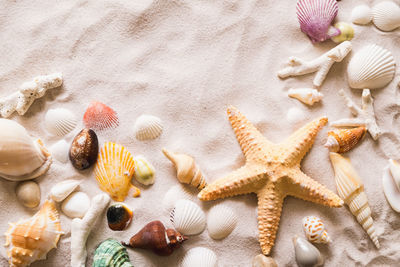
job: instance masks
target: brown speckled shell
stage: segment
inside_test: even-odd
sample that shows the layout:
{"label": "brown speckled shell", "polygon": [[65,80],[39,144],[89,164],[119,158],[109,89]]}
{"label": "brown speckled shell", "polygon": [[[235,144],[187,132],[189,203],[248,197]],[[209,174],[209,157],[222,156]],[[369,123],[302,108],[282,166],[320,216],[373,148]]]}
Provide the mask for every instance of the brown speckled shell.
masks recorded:
{"label": "brown speckled shell", "polygon": [[366,128],[362,126],[360,127],[349,129],[337,129],[333,131],[328,132],[328,136],[333,136],[337,141],[339,145],[339,150],[335,152],[342,153],[347,152],[357,145],[357,144],[364,136],[366,132]]}
{"label": "brown speckled shell", "polygon": [[69,157],[73,166],[79,170],[83,170],[88,168],[93,165],[96,161],[99,148],[98,145],[98,139],[96,134],[93,130],[89,129],[83,129],[74,139],[71,145],[69,153]]}

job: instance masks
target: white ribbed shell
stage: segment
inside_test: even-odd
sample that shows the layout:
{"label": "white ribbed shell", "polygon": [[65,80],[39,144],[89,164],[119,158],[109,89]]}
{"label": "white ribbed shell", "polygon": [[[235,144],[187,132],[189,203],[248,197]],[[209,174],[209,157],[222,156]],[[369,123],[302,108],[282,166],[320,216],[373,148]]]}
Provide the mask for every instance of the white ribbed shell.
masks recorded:
{"label": "white ribbed shell", "polygon": [[211,208],[208,214],[207,219],[207,226],[208,232],[211,238],[216,239],[222,239],[226,237],[233,231],[237,224],[238,218],[235,212],[229,207],[223,204],[219,204]]}
{"label": "white ribbed shell", "polygon": [[183,267],[216,267],[218,266],[217,257],[215,253],[211,250],[207,248],[203,247],[196,247],[191,249],[186,253],[186,254],[183,259],[180,266]]}
{"label": "white ribbed shell", "polygon": [[395,72],[395,62],[392,53],[386,49],[375,44],[371,44],[364,47],[354,55],[351,59],[347,69],[348,78],[348,82],[351,88],[362,89],[368,88],[369,89],[375,89],[384,87],[393,79]]}
{"label": "white ribbed shell", "polygon": [[155,116],[149,115],[144,115],[146,114],[142,115],[137,118],[133,128],[134,134],[137,139],[141,141],[147,140],[154,139],[160,136],[163,130],[163,127],[161,119]]}
{"label": "white ribbed shell", "polygon": [[170,218],[176,230],[182,234],[187,235],[193,235],[200,234],[205,229],[206,223],[206,219],[205,214],[198,205],[191,201],[187,200],[179,200],[176,204],[174,209],[171,211]]}
{"label": "white ribbed shell", "polygon": [[394,30],[399,27],[400,27],[400,7],[395,3],[391,1],[385,1],[377,4],[372,8],[373,22],[377,28],[383,31],[390,31]]}
{"label": "white ribbed shell", "polygon": [[45,120],[45,124],[46,130],[50,133],[54,135],[61,136],[63,136],[74,130],[78,122],[76,117],[74,113],[73,113],[69,110],[62,108],[57,108],[55,109],[51,109],[46,113]]}
{"label": "white ribbed shell", "polygon": [[356,24],[364,25],[370,23],[372,19],[372,13],[371,8],[366,5],[360,5],[355,7],[354,7],[351,14],[351,21]]}

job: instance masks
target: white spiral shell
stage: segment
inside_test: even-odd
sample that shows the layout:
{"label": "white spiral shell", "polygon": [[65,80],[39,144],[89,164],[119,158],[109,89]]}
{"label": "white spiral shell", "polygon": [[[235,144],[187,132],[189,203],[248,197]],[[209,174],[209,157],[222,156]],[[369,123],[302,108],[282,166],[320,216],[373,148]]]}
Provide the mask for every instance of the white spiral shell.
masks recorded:
{"label": "white spiral shell", "polygon": [[207,248],[203,247],[196,247],[189,250],[184,257],[180,265],[182,267],[217,267],[218,265],[218,260],[216,254],[211,250]]}
{"label": "white spiral shell", "polygon": [[232,209],[227,206],[223,204],[220,204],[213,207],[209,212],[207,218],[207,226],[208,232],[211,238],[216,239],[222,239],[226,237],[233,231],[236,226],[238,219],[236,213]]}
{"label": "white spiral shell", "polygon": [[75,115],[70,110],[62,108],[57,108],[55,109],[49,109],[45,116],[45,126],[47,131],[52,134],[58,136],[64,136],[73,130],[74,130],[77,124],[77,119]]}
{"label": "white spiral shell", "polygon": [[179,200],[176,204],[174,209],[171,211],[170,218],[176,230],[182,234],[187,235],[193,235],[200,234],[205,229],[206,223],[206,218],[205,214],[198,205],[191,201],[187,200]]}
{"label": "white spiral shell", "polygon": [[137,139],[141,141],[147,140],[154,139],[160,136],[163,130],[163,127],[161,119],[155,116],[149,115],[143,114],[145,115],[142,115],[137,118],[133,128],[134,134]]}
{"label": "white spiral shell", "polygon": [[391,1],[385,1],[377,4],[372,8],[373,22],[377,28],[383,31],[390,31],[394,30],[399,27],[400,27],[400,7],[395,3]]}

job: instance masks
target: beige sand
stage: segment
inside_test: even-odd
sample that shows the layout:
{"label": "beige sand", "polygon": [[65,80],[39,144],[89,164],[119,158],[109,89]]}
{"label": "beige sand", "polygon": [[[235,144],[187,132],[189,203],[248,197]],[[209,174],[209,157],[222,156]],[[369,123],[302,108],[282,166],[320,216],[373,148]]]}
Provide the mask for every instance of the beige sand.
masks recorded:
{"label": "beige sand", "polygon": [[[114,131],[98,133],[100,141],[116,141],[128,147],[133,154],[146,156],[158,170],[155,184],[147,188],[142,187],[142,197],[135,199],[128,197],[125,202],[134,208],[134,220],[126,232],[111,232],[103,216],[88,241],[89,265],[95,248],[102,240],[111,237],[125,241],[150,220],[161,219],[168,224],[168,215],[159,204],[167,189],[177,183],[172,165],[161,153],[162,146],[194,155],[210,182],[243,164],[244,159],[227,119],[225,109],[230,104],[236,105],[270,140],[278,142],[295,130],[286,120],[286,111],[295,105],[306,110],[309,119],[326,114],[331,121],[351,115],[338,94],[338,90],[344,88],[359,104],[361,91],[348,89],[345,72],[349,58],[333,66],[322,88],[325,97],[321,103],[310,108],[284,95],[289,87],[311,87],[313,74],[281,81],[275,74],[291,54],[310,60],[335,46],[334,42],[313,45],[299,29],[295,13],[295,1],[156,1],[147,0],[133,1],[39,1],[10,1],[2,0],[0,15],[1,33],[0,93],[5,95],[12,92],[20,84],[38,75],[62,71],[65,79],[63,87],[52,91],[34,103],[27,115],[11,117],[26,127],[32,135],[42,137],[48,147],[59,139],[45,133],[43,119],[48,108],[62,107],[72,109],[81,118],[85,109],[93,99],[113,106],[120,116],[121,126]],[[398,77],[384,89],[372,91],[379,123],[385,133],[376,143],[368,135],[361,145],[348,154],[364,181],[382,247],[379,252],[346,208],[332,209],[290,198],[285,201],[278,236],[272,254],[280,266],[295,266],[292,238],[295,234],[302,235],[301,219],[307,215],[316,215],[323,219],[333,240],[331,245],[317,245],[326,258],[326,266],[393,266],[399,263],[400,218],[386,202],[381,185],[382,171],[389,157],[400,158],[398,90],[396,84],[400,81]],[[149,252],[129,250],[131,261],[136,266],[176,266],[187,250],[196,246],[205,246],[214,250],[220,259],[220,266],[250,266],[252,258],[260,252],[256,216],[256,197],[248,195],[222,201],[237,210],[241,218],[235,231],[223,241],[215,241],[209,238],[207,231],[190,239],[184,247],[168,258],[158,257]],[[336,192],[334,178],[327,151],[322,145],[329,127],[325,128],[319,135],[313,148],[302,164],[304,172]],[[39,178],[43,202],[52,184],[73,176],[84,181],[80,189],[92,196],[100,192],[91,170],[78,173],[69,163],[64,165],[55,161],[47,175]],[[400,32],[383,33],[370,26],[355,26],[356,36],[353,42],[353,53],[368,43],[374,42],[392,51],[400,63]],[[35,212],[25,209],[16,201],[14,190],[16,183],[0,180],[1,232],[7,230],[7,222],[29,217]],[[166,128],[160,139],[140,143],[132,136],[133,121],[144,112],[161,117]],[[59,242],[59,248],[50,252],[47,259],[31,266],[69,266],[69,238],[68,234]],[[339,20],[348,21],[353,7],[365,1],[339,1]],[[69,232],[70,219],[62,215],[62,227]],[[206,211],[215,203],[203,203]],[[6,260],[0,259],[0,266],[6,266]]]}

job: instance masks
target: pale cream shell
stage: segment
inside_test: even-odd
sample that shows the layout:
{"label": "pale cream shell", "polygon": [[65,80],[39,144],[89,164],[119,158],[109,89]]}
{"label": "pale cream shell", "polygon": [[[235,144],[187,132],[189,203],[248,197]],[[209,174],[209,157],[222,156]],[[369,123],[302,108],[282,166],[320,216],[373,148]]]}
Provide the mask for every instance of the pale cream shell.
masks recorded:
{"label": "pale cream shell", "polygon": [[180,265],[182,267],[216,267],[218,266],[218,262],[217,255],[211,250],[207,248],[203,247],[197,247],[190,249],[185,255]]}
{"label": "pale cream shell", "polygon": [[17,198],[20,202],[22,204],[26,207],[31,208],[37,207],[40,203],[41,197],[40,187],[39,186],[36,182],[32,181],[24,181],[17,185],[16,190],[15,189]]}
{"label": "pale cream shell", "polygon": [[377,4],[372,8],[373,22],[375,26],[379,29],[383,31],[390,31],[394,30],[399,27],[400,27],[400,7],[395,3],[391,1],[384,1]]}
{"label": "pale cream shell", "polygon": [[77,125],[78,120],[77,119],[74,113],[73,114],[70,110],[63,108],[57,108],[55,109],[49,109],[46,114],[45,117],[45,126],[47,131],[52,134],[58,136],[62,136],[66,135],[73,130],[74,130]]}
{"label": "pale cream shell", "polygon": [[70,179],[59,182],[50,189],[50,196],[54,201],[59,202],[63,201],[66,198],[80,185],[81,181]]}
{"label": "pale cream shell", "polygon": [[208,214],[207,219],[207,226],[208,232],[211,238],[216,239],[222,239],[228,236],[235,228],[237,224],[238,218],[236,213],[231,208],[223,204],[219,204],[213,207],[212,207]]}
{"label": "pale cream shell", "polygon": [[65,215],[66,215],[71,218],[83,218],[90,206],[90,199],[86,193],[80,192],[75,192],[70,195],[62,202],[61,209]]}
{"label": "pale cream shell", "polygon": [[359,5],[355,7],[354,7],[351,14],[351,21],[356,24],[364,25],[370,23],[372,19],[372,12],[370,7],[366,5]]}
{"label": "pale cream shell", "polygon": [[323,97],[323,94],[312,88],[292,88],[288,90],[288,96],[297,99],[303,103],[311,106],[315,103],[319,102]]}
{"label": "pale cream shell", "polygon": [[199,206],[193,202],[188,200],[179,200],[176,204],[170,215],[171,222],[173,223],[175,229],[180,233],[186,235],[195,235],[199,234],[205,230],[206,224],[206,218],[205,214]]}
{"label": "pale cream shell", "polygon": [[155,169],[153,165],[143,156],[140,155],[133,158],[135,165],[135,169],[134,176],[136,180],[140,183],[145,185],[149,185],[154,184],[155,176]]}
{"label": "pale cream shell", "polygon": [[155,116],[145,114],[138,117],[133,127],[134,134],[137,139],[141,141],[150,140],[150,139],[154,139],[160,136],[163,130],[163,127],[161,119]]}
{"label": "pale cream shell", "polygon": [[396,182],[395,184],[393,173],[391,173],[390,169],[391,168],[387,167],[384,170],[382,180],[383,190],[388,203],[389,203],[393,210],[399,213],[400,213],[400,192],[397,187]]}
{"label": "pale cream shell", "polygon": [[195,201],[197,199],[196,197],[197,193],[196,192],[193,188],[189,188],[186,186],[179,184],[173,186],[168,190],[164,196],[162,203],[164,210],[170,212],[175,206],[177,201],[181,200],[182,199],[186,199],[191,201]]}
{"label": "pale cream shell", "polygon": [[53,144],[49,149],[52,156],[57,160],[62,163],[66,163],[68,162],[68,158],[70,146],[64,139],[62,139]]}

